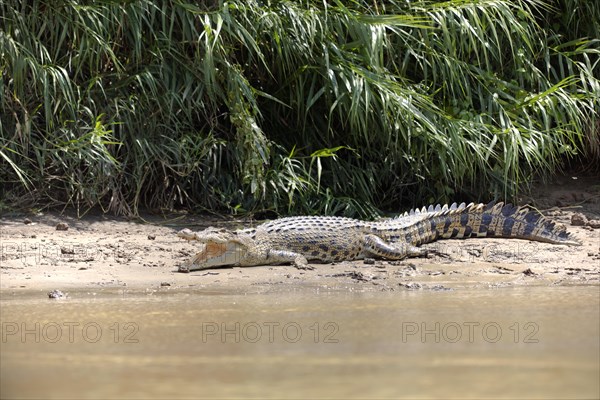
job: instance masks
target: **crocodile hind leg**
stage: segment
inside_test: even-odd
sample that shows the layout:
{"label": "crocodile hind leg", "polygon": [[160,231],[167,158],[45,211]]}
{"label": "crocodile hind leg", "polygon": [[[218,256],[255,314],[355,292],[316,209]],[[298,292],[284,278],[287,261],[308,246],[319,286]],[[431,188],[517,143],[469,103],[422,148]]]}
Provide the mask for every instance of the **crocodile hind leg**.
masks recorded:
{"label": "crocodile hind leg", "polygon": [[392,260],[400,260],[409,257],[423,257],[429,254],[427,250],[414,246],[408,243],[390,243],[375,235],[366,235],[364,238],[364,252],[366,256],[372,256]]}

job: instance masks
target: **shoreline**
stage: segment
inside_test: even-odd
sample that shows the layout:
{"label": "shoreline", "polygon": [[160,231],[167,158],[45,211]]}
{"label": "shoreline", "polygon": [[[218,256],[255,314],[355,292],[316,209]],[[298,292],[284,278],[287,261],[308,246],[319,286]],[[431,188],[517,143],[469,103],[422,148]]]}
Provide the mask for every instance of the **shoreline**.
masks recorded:
{"label": "shoreline", "polygon": [[[315,270],[299,270],[290,265],[222,268],[180,273],[177,267],[199,250],[199,244],[179,239],[175,233],[181,228],[131,222],[121,218],[110,218],[103,216],[88,216],[80,220],[55,213],[29,217],[30,223],[25,224],[23,217],[0,218],[1,225],[2,256],[0,268],[0,293],[63,290],[79,291],[124,290],[128,292],[211,291],[226,293],[308,290],[348,291],[456,290],[474,288],[496,288],[529,285],[600,285],[600,229],[569,225],[573,211],[555,210],[551,216],[556,222],[565,224],[570,232],[583,242],[582,246],[565,246],[515,239],[490,239],[444,240],[422,245],[442,253],[431,258],[410,258],[400,261],[376,260],[374,264],[366,264],[362,261],[343,262],[335,264],[314,264]],[[189,226],[200,229],[216,222],[194,217]],[[69,230],[56,230],[58,224],[68,224]]]}

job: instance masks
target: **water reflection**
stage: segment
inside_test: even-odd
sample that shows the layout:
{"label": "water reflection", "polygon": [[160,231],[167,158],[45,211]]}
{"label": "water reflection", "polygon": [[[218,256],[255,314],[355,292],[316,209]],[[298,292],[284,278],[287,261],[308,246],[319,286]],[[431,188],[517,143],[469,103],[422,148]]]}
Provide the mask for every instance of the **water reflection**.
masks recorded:
{"label": "water reflection", "polygon": [[207,397],[446,397],[599,397],[600,349],[600,303],[598,287],[532,287],[499,290],[411,291],[380,293],[299,291],[255,294],[185,292],[156,295],[103,293],[93,296],[84,292],[74,293],[65,301],[50,301],[37,294],[2,293],[1,397],[103,398],[118,397],[190,398]]}

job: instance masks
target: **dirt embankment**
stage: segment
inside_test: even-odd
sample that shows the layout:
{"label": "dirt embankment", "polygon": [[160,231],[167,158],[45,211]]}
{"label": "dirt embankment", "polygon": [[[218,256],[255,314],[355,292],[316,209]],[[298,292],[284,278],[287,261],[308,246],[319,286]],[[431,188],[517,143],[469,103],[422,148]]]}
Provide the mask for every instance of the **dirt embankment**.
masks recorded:
{"label": "dirt embankment", "polygon": [[566,177],[551,185],[538,187],[535,198],[524,198],[522,203],[533,203],[546,215],[565,225],[584,244],[578,248],[518,240],[491,239],[447,240],[425,245],[443,253],[432,258],[409,259],[397,262],[377,261],[373,264],[366,264],[362,261],[317,265],[312,271],[300,271],[291,266],[275,266],[215,269],[183,274],[177,272],[178,266],[198,251],[198,245],[177,238],[175,232],[184,227],[200,230],[210,225],[240,226],[240,222],[221,222],[194,217],[167,221],[154,217],[147,217],[152,223],[142,223],[104,216],[87,216],[81,219],[55,213],[5,216],[1,218],[0,290],[5,291],[66,289],[113,289],[154,291],[195,289],[250,291],[313,289],[342,290],[443,290],[476,287],[499,287],[515,285],[549,285],[600,284],[600,183],[599,179]]}

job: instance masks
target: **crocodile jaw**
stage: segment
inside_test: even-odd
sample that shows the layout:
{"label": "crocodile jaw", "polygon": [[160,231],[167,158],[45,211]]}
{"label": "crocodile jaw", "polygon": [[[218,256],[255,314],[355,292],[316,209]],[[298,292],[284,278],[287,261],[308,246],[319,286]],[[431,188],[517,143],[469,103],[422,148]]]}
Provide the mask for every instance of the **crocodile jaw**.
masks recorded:
{"label": "crocodile jaw", "polygon": [[223,243],[209,241],[204,244],[204,249],[198,253],[187,263],[179,267],[179,272],[187,272],[206,269],[223,266],[233,266],[240,265],[241,260],[243,260],[247,252],[247,247],[238,242],[230,241]]}

